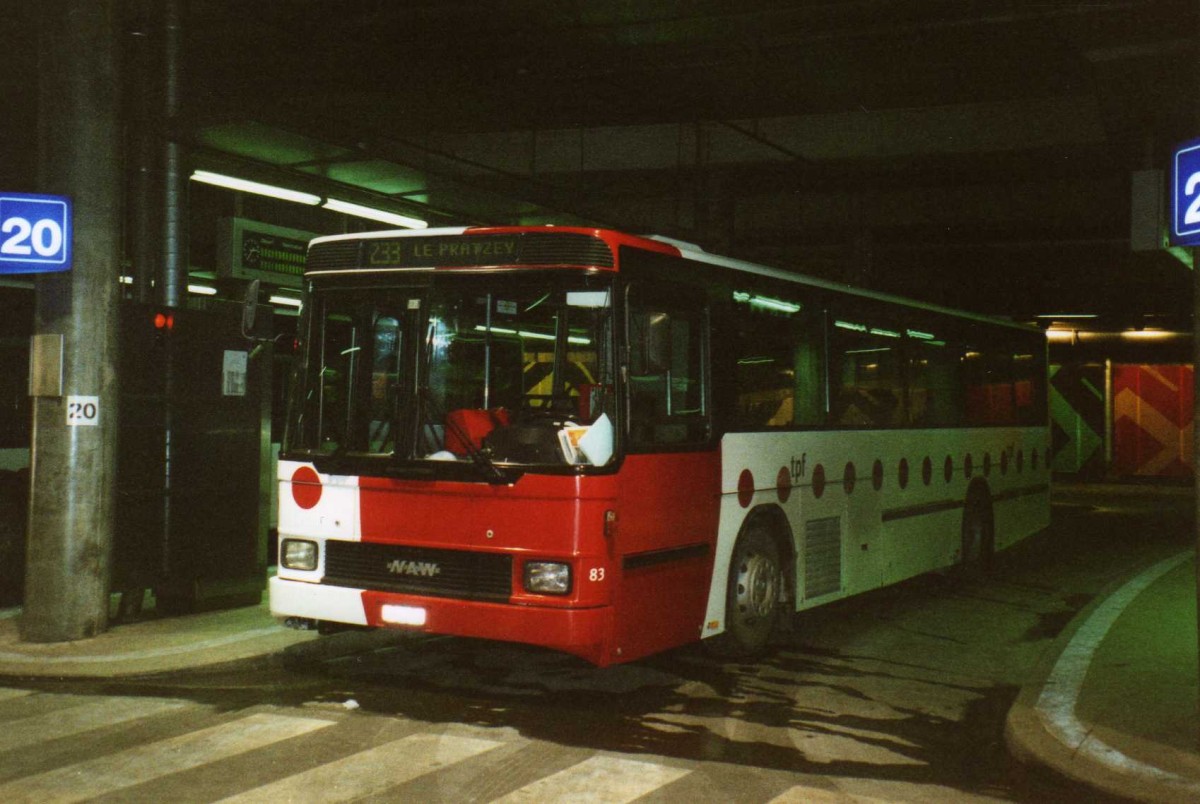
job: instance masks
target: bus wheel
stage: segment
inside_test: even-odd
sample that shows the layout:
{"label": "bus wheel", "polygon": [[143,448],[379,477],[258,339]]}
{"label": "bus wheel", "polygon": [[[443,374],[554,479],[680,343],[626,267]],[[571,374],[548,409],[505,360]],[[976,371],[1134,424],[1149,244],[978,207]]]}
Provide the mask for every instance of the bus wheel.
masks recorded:
{"label": "bus wheel", "polygon": [[777,545],[761,527],[751,526],[737,541],[730,566],[726,611],[726,632],[720,636],[708,641],[716,654],[727,657],[743,657],[758,654],[765,649],[779,614],[779,600],[783,585],[781,562]]}
{"label": "bus wheel", "polygon": [[994,525],[991,502],[988,493],[982,487],[976,487],[969,493],[963,516],[960,567],[964,574],[975,574],[991,569],[994,553]]}

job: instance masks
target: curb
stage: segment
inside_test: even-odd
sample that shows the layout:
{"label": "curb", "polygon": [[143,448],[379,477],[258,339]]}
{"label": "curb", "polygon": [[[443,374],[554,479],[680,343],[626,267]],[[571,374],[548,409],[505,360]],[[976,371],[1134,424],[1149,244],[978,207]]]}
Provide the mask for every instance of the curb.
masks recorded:
{"label": "curb", "polygon": [[[1147,587],[1196,554],[1188,549],[1143,568],[1135,574],[1109,585],[1064,629],[1038,665],[1034,674],[1039,680],[1023,686],[1008,715],[1004,737],[1011,753],[1021,762],[1041,764],[1066,777],[1108,793],[1130,799],[1159,802],[1194,802],[1200,800],[1200,756],[1094,725],[1081,723],[1074,717],[1075,702],[1096,646],[1119,616]],[[1129,756],[1154,757],[1157,765]]]}
{"label": "curb", "polygon": [[280,653],[301,643],[316,640],[316,633],[292,631],[275,622],[260,606],[152,620],[116,627],[87,640],[53,643],[27,643],[19,641],[17,616],[0,616],[0,678],[113,678],[194,669]]}

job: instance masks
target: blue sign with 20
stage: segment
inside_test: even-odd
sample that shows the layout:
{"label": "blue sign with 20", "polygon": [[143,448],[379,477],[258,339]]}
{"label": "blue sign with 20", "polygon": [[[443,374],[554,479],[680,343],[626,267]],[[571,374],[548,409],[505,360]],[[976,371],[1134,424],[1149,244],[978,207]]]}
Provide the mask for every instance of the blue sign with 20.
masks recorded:
{"label": "blue sign with 20", "polygon": [[0,193],[0,274],[34,273],[70,270],[72,255],[72,207],[69,197],[15,193]]}
{"label": "blue sign with 20", "polygon": [[1170,239],[1174,245],[1191,246],[1200,245],[1200,140],[1194,140],[1180,146],[1175,150],[1172,168],[1171,223]]}

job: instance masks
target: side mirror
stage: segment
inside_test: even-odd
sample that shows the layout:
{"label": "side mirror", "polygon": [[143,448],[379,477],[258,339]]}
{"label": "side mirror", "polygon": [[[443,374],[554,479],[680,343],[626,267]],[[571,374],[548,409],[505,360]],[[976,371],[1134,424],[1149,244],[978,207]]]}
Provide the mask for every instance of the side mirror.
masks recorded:
{"label": "side mirror", "polygon": [[254,279],[248,285],[243,303],[242,320],[241,328],[243,336],[249,338],[253,337],[253,333],[256,321],[260,284],[260,279]]}

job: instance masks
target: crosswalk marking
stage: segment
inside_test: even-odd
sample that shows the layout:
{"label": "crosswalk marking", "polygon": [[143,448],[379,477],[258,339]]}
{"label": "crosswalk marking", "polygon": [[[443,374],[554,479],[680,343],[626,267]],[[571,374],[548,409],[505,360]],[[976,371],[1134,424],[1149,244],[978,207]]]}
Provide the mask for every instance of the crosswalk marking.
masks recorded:
{"label": "crosswalk marking", "polygon": [[57,804],[81,801],[114,792],[141,783],[240,754],[332,725],[333,721],[259,713],[220,725],[79,763],[0,785],[0,800],[12,803],[53,801]]}
{"label": "crosswalk marking", "polygon": [[886,804],[885,800],[872,797],[850,794],[842,792],[808,786],[795,786],[771,800],[768,804]]}
{"label": "crosswalk marking", "polygon": [[634,800],[674,781],[688,774],[690,770],[602,755],[597,755],[566,769],[525,786],[497,800],[506,804],[555,801],[620,803]]}
{"label": "crosswalk marking", "polygon": [[329,802],[346,801],[371,795],[501,746],[498,741],[450,735],[416,734],[372,748],[257,788],[224,800],[226,804],[230,802],[275,802],[284,801]]}
{"label": "crosswalk marking", "polygon": [[31,691],[27,690],[8,688],[0,688],[0,701],[3,701],[27,696],[31,694]]}
{"label": "crosswalk marking", "polygon": [[110,698],[63,710],[6,722],[0,730],[0,751],[12,750],[36,743],[80,734],[89,731],[183,708],[188,704],[176,700],[135,698]]}

